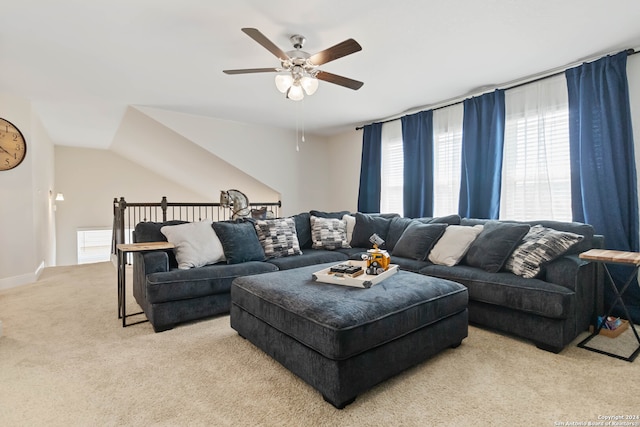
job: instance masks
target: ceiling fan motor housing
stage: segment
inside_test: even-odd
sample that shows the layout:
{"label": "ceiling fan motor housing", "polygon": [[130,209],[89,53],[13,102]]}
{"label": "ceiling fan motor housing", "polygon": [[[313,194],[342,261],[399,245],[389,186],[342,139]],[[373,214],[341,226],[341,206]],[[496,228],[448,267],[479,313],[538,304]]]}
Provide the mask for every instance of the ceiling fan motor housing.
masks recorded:
{"label": "ceiling fan motor housing", "polygon": [[290,36],[290,40],[295,49],[301,49],[306,41],[306,39],[304,36],[297,34]]}

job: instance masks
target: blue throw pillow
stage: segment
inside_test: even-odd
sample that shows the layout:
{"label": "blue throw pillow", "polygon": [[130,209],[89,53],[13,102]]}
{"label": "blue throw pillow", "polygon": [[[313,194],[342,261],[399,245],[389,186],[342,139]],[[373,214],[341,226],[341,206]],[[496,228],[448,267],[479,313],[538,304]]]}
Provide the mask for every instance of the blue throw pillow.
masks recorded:
{"label": "blue throw pillow", "polygon": [[500,271],[509,257],[515,249],[521,242],[524,236],[529,232],[530,226],[527,224],[509,223],[492,220],[485,223],[483,230],[471,245],[468,250],[464,261],[468,265],[480,268],[488,272],[493,273]]}
{"label": "blue throw pillow", "polygon": [[307,249],[312,247],[312,239],[311,232],[310,215],[308,212],[304,212],[291,217],[294,219],[297,237],[299,242],[300,249]]}
{"label": "blue throw pillow", "polygon": [[266,257],[253,224],[251,221],[246,221],[232,222],[222,221],[213,223],[213,227],[222,244],[225,256],[228,264],[237,264],[250,261],[264,261]]}
{"label": "blue throw pillow", "polygon": [[372,248],[373,246],[369,239],[374,233],[384,240],[386,241],[392,218],[385,217],[380,215],[376,215],[357,213],[355,214],[356,222],[353,231],[350,247],[365,248]]}
{"label": "blue throw pillow", "polygon": [[442,223],[430,224],[426,224],[414,221],[407,227],[393,249],[392,255],[407,258],[424,261],[435,244],[445,231],[448,225]]}
{"label": "blue throw pillow", "polygon": [[330,212],[314,210],[309,211],[310,215],[310,216],[314,216],[318,218],[327,218],[342,219],[343,215],[348,215],[352,214],[348,211],[342,211]]}

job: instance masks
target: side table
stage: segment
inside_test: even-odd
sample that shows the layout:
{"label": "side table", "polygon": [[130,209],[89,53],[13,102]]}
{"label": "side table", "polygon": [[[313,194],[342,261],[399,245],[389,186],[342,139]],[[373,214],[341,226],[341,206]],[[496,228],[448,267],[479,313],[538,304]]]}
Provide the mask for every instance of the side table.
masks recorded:
{"label": "side table", "polygon": [[143,311],[131,314],[126,314],[126,257],[128,253],[151,251],[158,250],[171,249],[176,248],[174,244],[167,242],[148,242],[142,243],[120,244],[116,245],[117,253],[117,264],[118,276],[117,280],[118,294],[118,318],[122,318],[122,326],[124,327],[148,321],[149,320],[143,320],[136,322],[127,324],[125,318],[145,313]]}
{"label": "side table", "polygon": [[[595,348],[587,346],[588,342],[593,338],[599,334],[604,324],[604,320],[594,328],[594,332],[578,344],[579,347],[630,362],[633,362],[640,352],[640,338],[622,298],[622,296],[628,288],[637,274],[640,267],[640,252],[632,252],[598,249],[592,249],[579,255],[579,258],[592,261],[598,262],[603,265],[605,273],[605,278],[610,284],[615,296],[615,301],[614,301],[603,319],[607,318],[618,304],[622,307],[631,328],[639,345],[629,357],[622,356]],[[621,289],[617,288],[608,269],[607,264],[621,264],[634,266],[633,271]]]}

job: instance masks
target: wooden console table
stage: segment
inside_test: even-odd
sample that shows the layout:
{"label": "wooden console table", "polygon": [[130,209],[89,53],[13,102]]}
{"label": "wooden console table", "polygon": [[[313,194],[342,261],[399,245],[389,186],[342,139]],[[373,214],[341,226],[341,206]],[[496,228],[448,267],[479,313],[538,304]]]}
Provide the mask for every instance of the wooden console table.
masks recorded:
{"label": "wooden console table", "polygon": [[122,326],[124,327],[148,321],[147,319],[127,324],[125,318],[145,313],[143,311],[131,314],[126,314],[126,257],[128,253],[140,252],[170,249],[176,248],[173,244],[168,242],[148,242],[142,243],[120,244],[116,245],[117,253],[117,264],[118,276],[117,280],[118,294],[118,318],[122,318]]}
{"label": "wooden console table", "polygon": [[[640,352],[640,338],[622,298],[622,296],[631,284],[638,273],[640,266],[640,252],[629,252],[612,250],[596,249],[592,249],[578,255],[582,259],[599,262],[603,265],[606,276],[615,295],[615,299],[601,323],[594,328],[594,332],[578,344],[578,347],[627,361],[632,363]],[[587,346],[588,342],[593,338],[599,334],[605,322],[604,320],[610,315],[614,308],[618,304],[622,307],[631,328],[639,345],[629,357],[622,356],[591,347]],[[607,263],[614,264],[622,264],[634,267],[633,271],[621,289],[616,286],[607,267]]]}

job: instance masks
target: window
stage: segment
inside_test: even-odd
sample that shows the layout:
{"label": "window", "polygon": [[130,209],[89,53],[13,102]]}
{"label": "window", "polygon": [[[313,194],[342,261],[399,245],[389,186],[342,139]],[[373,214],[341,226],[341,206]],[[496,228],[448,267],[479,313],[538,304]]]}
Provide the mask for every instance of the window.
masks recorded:
{"label": "window", "polygon": [[458,213],[461,169],[461,155],[463,112],[463,103],[435,110],[433,114],[434,154],[434,216],[443,216]]}
{"label": "window", "polygon": [[381,186],[381,198],[380,211],[387,213],[397,213],[403,216],[403,190],[404,172],[403,165],[404,161],[403,156],[402,125],[400,120],[383,123],[381,135],[382,145]]}
{"label": "window", "polygon": [[505,94],[505,137],[503,158],[500,219],[524,220],[551,219],[563,221],[572,221],[571,196],[567,89],[564,74],[508,90]]}
{"label": "window", "polygon": [[77,263],[81,264],[101,262],[110,260],[111,251],[112,231],[111,229],[81,229],[77,231]]}
{"label": "window", "polygon": [[[82,264],[111,261],[112,228],[83,228],[77,230],[77,264]],[[125,231],[125,243],[131,243],[132,239],[132,229],[128,228]],[[128,263],[131,263],[132,254],[128,254]]]}

